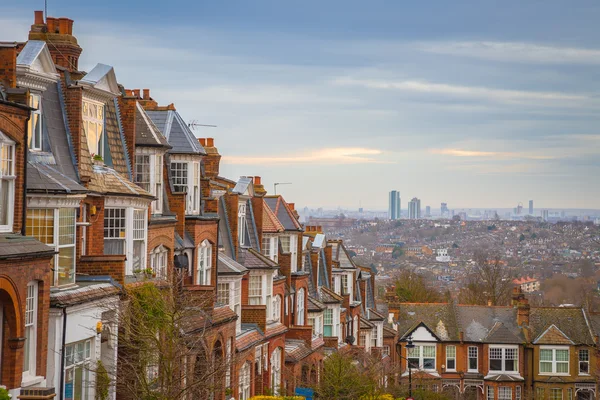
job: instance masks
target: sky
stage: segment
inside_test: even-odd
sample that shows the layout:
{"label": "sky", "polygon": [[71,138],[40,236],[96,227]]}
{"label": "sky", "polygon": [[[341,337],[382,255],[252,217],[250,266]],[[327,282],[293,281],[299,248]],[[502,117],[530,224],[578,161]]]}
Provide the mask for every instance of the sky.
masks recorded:
{"label": "sky", "polygon": [[[207,1],[110,0],[83,3],[73,0],[48,0],[48,15],[75,19],[74,32],[83,50],[79,67],[89,72],[97,62],[114,66],[118,81],[129,89],[150,88],[152,97],[163,105],[173,103],[184,119],[218,127],[195,129],[197,137],[213,137],[222,157],[221,174],[226,177],[261,176],[266,189],[272,193],[274,182],[290,182],[277,190],[297,206],[387,209],[388,191],[395,189],[401,192],[403,209],[411,198],[419,197],[423,207],[447,202],[450,208],[477,207],[481,208],[512,207],[533,199],[536,208],[600,208],[600,2],[581,0],[575,5],[562,1],[388,1],[320,0],[288,1],[271,0]],[[25,41],[36,9],[43,9],[43,0],[7,0],[0,5],[0,41]]]}

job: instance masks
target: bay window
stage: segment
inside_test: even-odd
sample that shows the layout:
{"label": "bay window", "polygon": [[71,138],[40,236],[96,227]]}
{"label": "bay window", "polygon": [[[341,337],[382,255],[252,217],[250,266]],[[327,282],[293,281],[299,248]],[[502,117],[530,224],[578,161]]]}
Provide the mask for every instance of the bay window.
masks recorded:
{"label": "bay window", "polygon": [[371,347],[377,347],[377,334],[378,332],[377,327],[373,327],[372,329],[371,336]]}
{"label": "bay window", "polygon": [[25,303],[26,307],[25,312],[25,342],[23,346],[23,370],[24,380],[28,377],[32,377],[36,376],[36,355],[37,333],[38,293],[38,283],[34,281],[27,284],[27,295]]}
{"label": "bay window", "polygon": [[456,369],[456,346],[452,345],[448,345],[447,347],[446,345],[446,371],[455,371]]}
{"label": "bay window", "polygon": [[411,368],[433,371],[436,367],[436,345],[417,345],[411,349],[407,349],[408,355],[408,361]]}
{"label": "bay window", "polygon": [[196,285],[211,285],[212,263],[212,245],[208,240],[204,240],[198,247],[198,262],[196,278]]}
{"label": "bay window", "polygon": [[249,305],[266,305],[266,314],[268,320],[272,320],[273,315],[272,306],[273,308],[272,293],[272,280],[273,276],[272,273],[254,274],[249,275]]}
{"label": "bay window", "polygon": [[498,400],[512,400],[513,396],[512,395],[512,388],[510,387],[509,387],[502,386],[498,387]]}
{"label": "bay window", "polygon": [[105,135],[104,132],[104,104],[102,103],[90,100],[84,99],[82,107],[82,116],[83,130],[86,137],[90,156],[98,155],[104,158]]}
{"label": "bay window", "polygon": [[67,344],[65,348],[65,400],[91,400],[92,398],[89,393],[89,389],[93,383],[90,378],[90,372],[92,356],[91,347],[91,339],[83,341]]}
{"label": "bay window", "polygon": [[240,369],[239,378],[239,396],[240,400],[248,400],[250,397],[250,372],[251,374],[250,362],[246,362]]}
{"label": "bay window", "polygon": [[286,235],[282,235],[281,237],[280,235],[280,240],[282,248],[282,251],[285,253],[289,253],[290,251],[290,236]]}
{"label": "bay window", "polygon": [[0,232],[12,232],[13,225],[14,211],[15,181],[16,176],[15,167],[15,142],[11,140],[0,131]]}
{"label": "bay window", "polygon": [[558,388],[551,388],[550,391],[550,400],[563,400],[563,393],[562,389]]}
{"label": "bay window", "polygon": [[245,242],[246,235],[245,235],[247,227],[246,212],[246,202],[239,202],[238,207],[238,244],[243,247],[246,243]]}
{"label": "bay window", "polygon": [[304,313],[305,315],[305,290],[304,288],[300,288],[297,293],[297,306],[296,325],[301,326],[305,325]]}
{"label": "bay window", "polygon": [[161,153],[156,153],[155,149],[143,148],[137,148],[135,158],[135,169],[134,182],[158,199],[152,202],[151,206],[153,214],[161,214],[163,206],[163,156]]}
{"label": "bay window", "polygon": [[38,94],[31,93],[29,99],[29,106],[34,109],[31,113],[30,119],[28,123],[28,145],[30,150],[42,150],[42,111],[41,96]]}
{"label": "bay window", "polygon": [[562,375],[569,375],[569,351],[568,347],[557,347],[553,348],[547,347],[540,347],[540,374],[545,375],[553,374]]}
{"label": "bay window", "polygon": [[515,373],[518,369],[518,346],[490,346],[489,351],[489,367],[490,373]]}
{"label": "bay window", "polygon": [[147,238],[147,209],[128,207],[106,207],[104,213],[104,254],[111,255],[126,255],[126,275],[132,275],[146,270],[147,266],[146,260]]}
{"label": "bay window", "polygon": [[29,208],[27,211],[27,221],[26,234],[35,238],[41,242],[56,249],[58,254],[54,255],[51,261],[51,266],[54,272],[52,286],[60,286],[75,283],[75,258],[76,236],[75,232],[76,216],[76,212],[75,208],[49,208],[45,209]]}
{"label": "bay window", "polygon": [[262,249],[262,254],[276,262],[278,261],[278,240],[277,236],[271,236],[263,235],[262,244],[261,251]]}
{"label": "bay window", "polygon": [[494,387],[492,386],[487,386],[487,400],[495,400],[494,393]]}
{"label": "bay window", "polygon": [[199,214],[200,208],[200,162],[193,159],[182,156],[172,156],[171,169],[171,176],[175,192],[183,192],[187,193],[186,200],[186,214],[191,215],[195,215]]}
{"label": "bay window", "polygon": [[327,308],[324,312],[324,329],[323,333],[325,337],[328,337],[335,336],[334,333],[333,309],[329,308]]}
{"label": "bay window", "polygon": [[280,390],[281,382],[282,351],[280,347],[277,347],[271,355],[271,385],[272,391],[274,395],[279,395]]}
{"label": "bay window", "polygon": [[151,268],[154,274],[158,277],[163,278],[167,278],[167,267],[168,251],[163,245],[159,245],[153,250],[150,255],[150,262]]}
{"label": "bay window", "polygon": [[223,281],[227,278],[220,278],[217,289],[217,301],[222,304],[228,305],[231,310],[236,313],[238,317],[236,321],[236,333],[241,332],[241,279]]}
{"label": "bay window", "polygon": [[468,372],[477,372],[478,370],[478,348],[474,346],[469,346],[468,349]]}

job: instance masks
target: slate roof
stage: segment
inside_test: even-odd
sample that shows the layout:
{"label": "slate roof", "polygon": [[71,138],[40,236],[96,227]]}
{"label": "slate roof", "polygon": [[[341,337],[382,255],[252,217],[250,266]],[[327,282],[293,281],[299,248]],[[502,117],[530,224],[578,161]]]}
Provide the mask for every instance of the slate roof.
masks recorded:
{"label": "slate roof", "polygon": [[156,126],[167,140],[172,147],[168,152],[172,154],[190,154],[205,155],[206,153],[196,137],[177,111],[173,110],[149,110],[145,112],[152,120]]}
{"label": "slate roof", "polygon": [[329,289],[322,286],[320,287],[319,288],[319,293],[320,301],[325,304],[339,304],[343,302],[343,297],[340,296],[333,291]]}
{"label": "slate roof", "polygon": [[350,257],[345,246],[341,243],[340,246],[338,258],[339,260],[339,264],[340,268],[345,269],[356,269],[356,266]]}
{"label": "slate roof", "polygon": [[321,312],[325,310],[326,306],[318,300],[312,297],[313,296],[308,296],[308,300],[307,309],[310,312]]}
{"label": "slate roof", "polygon": [[0,259],[23,258],[49,256],[56,253],[55,249],[50,247],[43,243],[31,237],[23,236],[16,234],[7,233],[5,234],[0,234]]}
{"label": "slate roof", "polygon": [[480,306],[460,305],[456,307],[458,323],[464,333],[464,337],[465,341],[496,343],[520,343],[525,340],[522,331],[517,325],[517,310],[512,307],[494,307]]}
{"label": "slate roof", "polygon": [[454,311],[452,305],[447,303],[402,303],[400,309],[398,320],[398,331],[401,337],[405,337],[411,333],[421,322],[434,332],[438,331],[446,332],[446,335],[437,335],[447,337],[447,340],[454,341],[459,340],[459,329]]}
{"label": "slate roof", "polygon": [[236,255],[233,246],[233,239],[228,220],[228,216],[226,210],[227,206],[223,195],[218,202],[218,215],[220,220],[219,227],[220,244],[223,246],[224,254],[228,255],[231,259],[236,259]]}
{"label": "slate roof", "polygon": [[105,105],[105,130],[107,141],[109,148],[109,154],[105,154],[105,163],[121,174],[131,178],[130,162],[123,134],[122,134],[120,118],[117,99],[113,101],[108,101]]}
{"label": "slate roof", "polygon": [[591,328],[588,324],[583,309],[572,307],[532,307],[530,311],[530,321],[531,341],[538,337],[552,325],[554,325],[576,344],[583,344],[594,345],[594,338],[591,332]]}
{"label": "slate roof", "polygon": [[273,261],[267,257],[263,255],[254,249],[250,248],[240,248],[238,253],[238,257],[237,261],[247,268],[252,269],[275,269],[279,268],[278,264]]}
{"label": "slate roof", "polygon": [[278,195],[274,196],[265,196],[264,198],[267,205],[276,216],[285,229],[285,230],[289,230],[298,231],[302,230],[302,226],[295,217],[292,212],[289,206],[285,201],[282,196]]}
{"label": "slate roof", "polygon": [[261,330],[254,324],[242,324],[242,332],[236,338],[235,345],[238,352],[245,350],[255,344],[263,340],[264,336]]}
{"label": "slate roof", "polygon": [[70,194],[81,193],[86,193],[87,189],[72,179],[66,176],[59,171],[57,165],[49,165],[36,162],[29,162],[27,169],[27,189],[28,193],[36,192],[39,193],[66,193]]}
{"label": "slate roof", "polygon": [[89,302],[111,296],[116,296],[120,294],[121,290],[111,283],[97,283],[89,285],[85,285],[73,288],[50,293],[50,307],[63,308],[73,306],[84,303]]}
{"label": "slate roof", "polygon": [[173,148],[171,146],[161,132],[152,121],[148,114],[138,102],[136,102],[136,112],[135,116],[136,122],[135,124],[136,128],[136,146],[160,147],[167,148]]}
{"label": "slate roof", "polygon": [[232,190],[232,193],[241,194],[245,194],[252,185],[253,183],[253,179],[249,177],[240,177],[239,179]]}
{"label": "slate roof", "polygon": [[375,327],[368,319],[361,317],[360,318],[360,330],[365,329],[371,329]]}
{"label": "slate roof", "polygon": [[227,275],[242,275],[246,273],[248,269],[242,265],[231,258],[224,254],[219,254],[218,261],[218,274]]}
{"label": "slate roof", "polygon": [[113,169],[106,167],[107,166],[94,165],[91,179],[88,185],[88,190],[102,194],[113,195],[140,196],[152,199],[155,199],[151,194],[127,179]]}
{"label": "slate roof", "polygon": [[190,235],[186,230],[184,233],[184,238],[182,238],[176,231],[175,234],[175,245],[176,249],[180,250],[181,249],[186,249],[195,248],[195,246],[193,240]]}

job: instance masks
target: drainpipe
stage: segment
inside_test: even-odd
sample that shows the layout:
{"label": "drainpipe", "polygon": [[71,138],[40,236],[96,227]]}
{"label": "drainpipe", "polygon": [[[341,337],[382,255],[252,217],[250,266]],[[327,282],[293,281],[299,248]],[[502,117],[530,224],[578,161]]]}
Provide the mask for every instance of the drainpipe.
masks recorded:
{"label": "drainpipe", "polygon": [[63,326],[62,339],[61,356],[61,360],[60,385],[60,397],[59,395],[60,400],[64,400],[65,382],[65,365],[66,343],[67,319],[66,308],[63,308]]}
{"label": "drainpipe", "polygon": [[24,236],[26,235],[27,200],[27,177],[28,155],[28,146],[27,142],[28,136],[29,123],[31,116],[30,112],[26,120],[26,126],[23,143],[24,149],[24,159],[23,188],[22,211],[22,222],[21,235]]}

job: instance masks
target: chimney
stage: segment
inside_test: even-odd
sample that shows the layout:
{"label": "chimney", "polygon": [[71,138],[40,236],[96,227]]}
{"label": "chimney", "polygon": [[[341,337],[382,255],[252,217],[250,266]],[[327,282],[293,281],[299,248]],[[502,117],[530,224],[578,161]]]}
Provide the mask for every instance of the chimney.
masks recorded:
{"label": "chimney", "polygon": [[517,322],[519,326],[529,326],[530,309],[530,305],[528,303],[528,299],[524,298],[518,303],[517,308]]}
{"label": "chimney", "polygon": [[46,21],[44,24],[44,15],[42,11],[34,11],[34,23],[31,27],[28,38],[30,40],[36,40],[48,42],[50,44],[48,48],[55,64],[65,68],[72,72],[77,71],[79,58],[82,50],[73,34],[73,20],[65,17],[57,18],[46,16]]}
{"label": "chimney", "polygon": [[140,98],[140,89],[134,89],[133,92],[135,97]]}
{"label": "chimney", "polygon": [[207,147],[214,147],[214,138],[208,138],[206,139]]}
{"label": "chimney", "polygon": [[203,138],[199,140],[203,146],[207,154],[205,158],[205,173],[207,178],[216,178],[219,174],[219,167],[221,156],[218,151],[218,150],[214,145],[214,138]]}
{"label": "chimney", "polygon": [[150,100],[150,90],[148,89],[143,89],[143,99],[146,100]]}
{"label": "chimney", "polygon": [[7,45],[0,44],[0,83],[4,84],[7,89],[16,87],[16,67],[17,49],[16,44],[5,44]]}
{"label": "chimney", "polygon": [[292,211],[295,211],[295,203],[288,203],[288,205]]}
{"label": "chimney", "polygon": [[254,184],[257,185],[261,185],[261,177],[259,176],[255,176],[254,179]]}
{"label": "chimney", "polygon": [[465,332],[461,331],[459,333],[459,341],[462,343],[464,340],[464,333]]}
{"label": "chimney", "polygon": [[35,11],[34,12],[34,25],[40,25],[44,24],[44,15],[43,11],[39,10]]}
{"label": "chimney", "polygon": [[200,138],[198,139],[201,146],[206,147],[206,139],[204,138]]}

